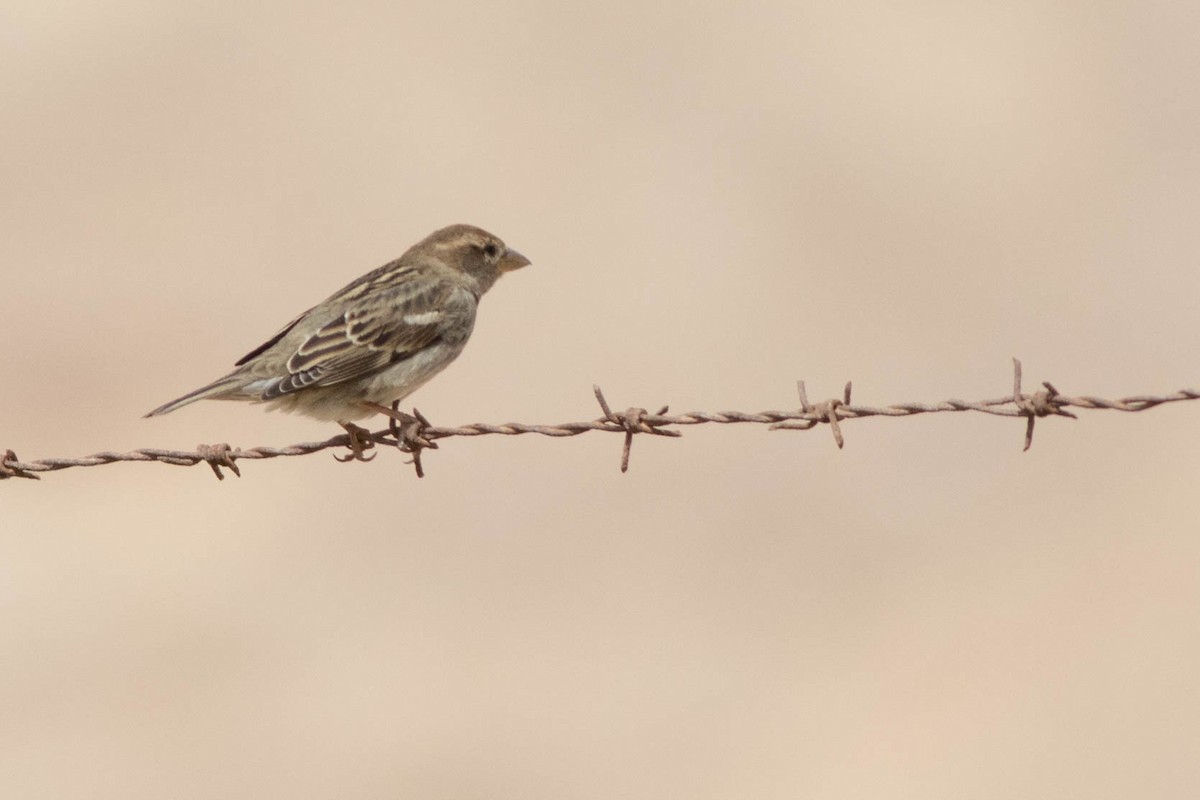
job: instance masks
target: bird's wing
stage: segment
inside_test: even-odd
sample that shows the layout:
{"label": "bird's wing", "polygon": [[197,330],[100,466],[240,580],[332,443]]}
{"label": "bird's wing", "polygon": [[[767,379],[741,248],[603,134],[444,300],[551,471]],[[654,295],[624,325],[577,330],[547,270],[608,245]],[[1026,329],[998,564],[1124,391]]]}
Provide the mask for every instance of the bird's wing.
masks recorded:
{"label": "bird's wing", "polygon": [[401,266],[401,259],[397,259],[351,282],[321,304],[305,311],[294,318],[269,339],[236,361],[234,366],[243,366],[281,342],[299,323],[321,307],[333,303],[339,303],[348,307],[354,302],[372,294],[378,295],[395,290],[397,294],[412,293],[419,282],[418,269],[412,266]]}
{"label": "bird's wing", "polygon": [[[271,383],[263,392],[262,399],[268,400],[314,386],[327,386],[369,375],[410,356],[437,341],[454,321],[474,311],[474,296],[464,287],[445,279],[430,279],[429,273],[404,270],[401,276],[391,275],[389,280],[368,283],[345,289],[334,297],[346,303],[346,310],[301,341],[285,362],[286,375]],[[293,322],[269,345],[279,342],[294,326]]]}

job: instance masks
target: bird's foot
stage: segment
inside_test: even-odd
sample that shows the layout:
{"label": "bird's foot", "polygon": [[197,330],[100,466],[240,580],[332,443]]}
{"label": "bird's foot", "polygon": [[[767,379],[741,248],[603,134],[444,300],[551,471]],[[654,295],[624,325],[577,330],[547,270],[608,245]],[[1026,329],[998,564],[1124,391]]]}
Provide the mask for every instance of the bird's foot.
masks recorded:
{"label": "bird's foot", "polygon": [[352,452],[349,456],[342,457],[335,454],[334,458],[340,462],[357,461],[365,462],[373,460],[377,454],[373,454],[369,457],[365,455],[366,451],[374,448],[374,443],[369,430],[352,423],[339,423],[347,432],[349,439],[348,445]]}
{"label": "bird's foot", "polygon": [[433,426],[415,407],[411,415],[399,410],[399,401],[397,400],[389,407],[368,401],[365,405],[389,418],[389,431],[397,440],[397,446],[401,451],[412,454],[412,462],[419,478],[424,476],[421,458],[422,449],[437,449],[437,443],[426,436],[426,429]]}

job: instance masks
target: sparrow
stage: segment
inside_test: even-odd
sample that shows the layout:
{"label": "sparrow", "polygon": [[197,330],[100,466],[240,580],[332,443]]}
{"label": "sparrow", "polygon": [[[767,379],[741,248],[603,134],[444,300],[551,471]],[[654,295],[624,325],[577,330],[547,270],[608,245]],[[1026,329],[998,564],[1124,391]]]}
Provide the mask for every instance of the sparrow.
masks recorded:
{"label": "sparrow", "polygon": [[475,226],[458,224],[435,231],[397,259],[357,279],[288,323],[278,333],[237,361],[232,372],[149,412],[146,417],[163,415],[202,399],[235,400],[266,404],[268,409],[299,413],[323,421],[336,421],[353,436],[363,431],[351,422],[378,413],[396,416],[388,405],[408,396],[448,366],[462,352],[472,332],[479,301],[501,275],[530,264],[529,260],[497,237]]}

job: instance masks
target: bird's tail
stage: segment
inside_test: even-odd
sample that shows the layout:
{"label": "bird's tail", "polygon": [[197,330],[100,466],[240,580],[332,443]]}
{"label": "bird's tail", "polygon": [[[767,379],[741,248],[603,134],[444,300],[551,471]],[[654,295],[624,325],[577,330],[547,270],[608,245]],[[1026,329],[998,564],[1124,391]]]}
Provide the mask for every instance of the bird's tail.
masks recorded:
{"label": "bird's tail", "polygon": [[236,390],[240,388],[244,381],[244,377],[233,373],[171,401],[147,413],[143,417],[150,417],[163,415],[202,399],[244,399],[245,395]]}

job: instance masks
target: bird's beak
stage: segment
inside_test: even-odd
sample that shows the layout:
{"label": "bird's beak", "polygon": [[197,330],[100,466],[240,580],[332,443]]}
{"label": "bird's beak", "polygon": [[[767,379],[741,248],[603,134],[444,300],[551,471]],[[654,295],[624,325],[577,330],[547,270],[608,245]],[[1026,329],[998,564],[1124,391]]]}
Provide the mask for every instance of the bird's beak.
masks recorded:
{"label": "bird's beak", "polygon": [[497,265],[501,272],[509,272],[531,264],[530,260],[516,250],[509,248],[504,256]]}

